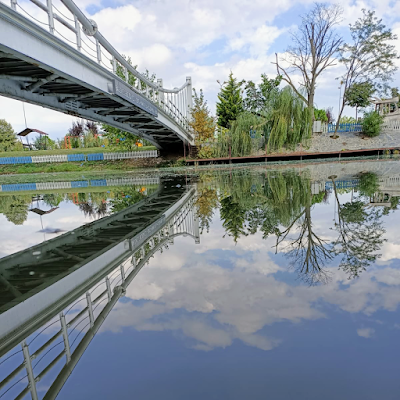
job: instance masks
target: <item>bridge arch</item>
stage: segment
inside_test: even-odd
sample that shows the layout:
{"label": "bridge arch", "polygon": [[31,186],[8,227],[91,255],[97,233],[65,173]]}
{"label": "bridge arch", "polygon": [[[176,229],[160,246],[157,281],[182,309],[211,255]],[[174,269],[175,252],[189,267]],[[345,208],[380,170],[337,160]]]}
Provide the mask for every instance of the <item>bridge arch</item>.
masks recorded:
{"label": "bridge arch", "polygon": [[[153,82],[134,68],[101,34],[93,22],[87,18],[72,0],[61,0],[68,11],[74,24],[65,19],[53,6],[51,0],[45,5],[38,0],[30,0],[47,15],[47,30],[17,11],[23,10],[16,0],[11,0],[11,7],[0,2],[0,30],[2,34],[0,40],[0,94],[72,115],[108,124],[139,136],[151,142],[157,147],[166,149],[176,147],[181,143],[194,144],[194,139],[188,124],[192,101],[192,84],[190,76],[178,89],[164,89],[162,79]],[[62,30],[70,35],[68,39],[59,32]]]}

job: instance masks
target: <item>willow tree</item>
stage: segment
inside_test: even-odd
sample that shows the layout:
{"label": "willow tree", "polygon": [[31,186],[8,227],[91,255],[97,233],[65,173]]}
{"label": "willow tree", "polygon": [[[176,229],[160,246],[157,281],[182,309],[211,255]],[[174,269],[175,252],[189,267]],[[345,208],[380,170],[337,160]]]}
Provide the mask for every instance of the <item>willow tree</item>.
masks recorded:
{"label": "willow tree", "polygon": [[310,137],[310,128],[312,119],[304,103],[295,90],[291,87],[287,86],[274,96],[271,101],[271,111],[269,124],[271,129],[268,141],[268,150],[276,150],[281,148],[285,145],[293,147],[304,139]]}
{"label": "willow tree", "polygon": [[[341,7],[337,5],[329,5],[322,3],[316,3],[311,11],[302,17],[302,22],[297,31],[292,33],[292,44],[287,50],[284,57],[279,60],[277,53],[275,63],[278,75],[281,75],[283,80],[287,82],[308,107],[310,121],[313,120],[314,100],[317,83],[318,79],[324,70],[334,65],[336,61],[334,57],[342,43],[342,39],[336,32],[335,27],[341,22],[343,11]],[[301,75],[300,86],[306,91],[305,95],[298,90],[298,83],[290,76],[293,72]],[[283,64],[289,65],[284,68]]]}

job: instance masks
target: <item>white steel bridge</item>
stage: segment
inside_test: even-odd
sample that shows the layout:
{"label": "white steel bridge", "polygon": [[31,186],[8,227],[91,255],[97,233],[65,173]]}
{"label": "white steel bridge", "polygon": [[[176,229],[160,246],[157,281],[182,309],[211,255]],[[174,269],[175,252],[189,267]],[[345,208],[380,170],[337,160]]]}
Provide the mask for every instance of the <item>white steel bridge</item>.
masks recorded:
{"label": "white steel bridge", "polygon": [[57,0],[58,7],[50,0],[23,0],[11,0],[10,6],[0,2],[0,95],[28,102],[83,118],[108,124],[146,139],[160,149],[182,149],[181,143],[188,144],[194,143],[188,124],[189,115],[192,104],[192,87],[191,78],[187,77],[185,82],[180,88],[165,89],[161,78],[154,82],[146,76],[140,73],[100,34],[96,22],[87,18],[72,0]]}
{"label": "white steel bridge", "polygon": [[[163,186],[157,193],[119,213],[87,225],[69,233],[0,260],[0,283],[6,286],[10,297],[1,299],[0,316],[0,399],[54,399],[59,392],[91,341],[114,306],[125,293],[126,289],[141,269],[155,253],[172,244],[177,236],[190,236],[199,244],[199,225],[194,208],[195,188],[167,189]],[[43,380],[47,389],[43,392],[37,390],[37,384]]]}

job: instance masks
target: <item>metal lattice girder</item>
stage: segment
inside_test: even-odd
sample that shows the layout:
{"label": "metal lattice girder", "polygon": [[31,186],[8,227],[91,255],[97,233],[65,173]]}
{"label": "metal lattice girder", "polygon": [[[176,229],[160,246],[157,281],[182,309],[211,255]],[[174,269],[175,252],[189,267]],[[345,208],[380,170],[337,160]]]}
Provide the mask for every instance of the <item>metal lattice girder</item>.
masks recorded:
{"label": "metal lattice girder", "polygon": [[[44,29],[9,7],[0,2],[0,30],[1,34],[0,53],[0,94],[84,118],[106,123],[144,138],[160,148],[168,144],[167,135],[173,135],[175,140],[193,144],[194,139],[188,128],[188,111],[191,106],[191,82],[189,78],[181,89],[168,90],[142,76],[119,55],[99,32],[95,32],[97,59],[92,59],[81,52],[80,39],[81,29],[78,22],[77,28],[64,21],[56,12],[52,12],[51,0],[46,7],[40,2],[33,1],[35,5],[39,6],[49,14],[49,20],[62,23],[76,34],[77,41],[75,49],[56,35],[58,30],[53,28],[49,21],[50,31]],[[136,76],[137,86],[132,86],[115,74],[110,64],[108,71],[106,64],[102,63],[100,54],[103,48],[112,55],[129,73]],[[89,21],[70,0],[62,0],[66,6],[79,14],[73,16],[83,24]],[[117,110],[125,109],[123,120],[119,121],[113,114]],[[153,133],[160,134],[153,138]],[[149,124],[144,127],[143,122]]]}

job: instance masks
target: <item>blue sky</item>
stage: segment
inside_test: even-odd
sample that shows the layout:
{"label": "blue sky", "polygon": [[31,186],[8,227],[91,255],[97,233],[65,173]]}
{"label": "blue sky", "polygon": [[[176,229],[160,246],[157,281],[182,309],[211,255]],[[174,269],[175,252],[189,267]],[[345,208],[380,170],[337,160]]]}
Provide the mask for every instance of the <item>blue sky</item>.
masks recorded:
{"label": "blue sky", "polygon": [[[249,1],[178,0],[170,1],[163,0],[135,1],[128,0],[110,1],[76,0],[77,5],[98,24],[100,32],[122,53],[130,56],[140,71],[148,70],[163,78],[164,86],[171,88],[183,85],[186,76],[191,76],[195,89],[203,89],[213,112],[215,107],[215,102],[219,87],[217,80],[224,81],[231,70],[240,79],[259,81],[261,72],[273,76],[277,73],[272,63],[276,52],[282,54],[290,43],[290,30],[295,30],[300,20],[299,16],[309,10],[314,2],[310,0],[285,0],[277,2],[261,0]],[[344,36],[348,37],[348,24],[354,22],[361,14],[361,8],[373,9],[396,33],[400,34],[400,2],[385,0],[338,0],[344,11],[344,21],[338,28]],[[63,137],[71,124],[71,117],[28,104],[26,110],[28,126],[40,129],[49,133],[51,137]],[[317,89],[316,104],[320,109],[333,105],[336,115],[339,98],[338,82],[334,79],[341,74],[340,66],[335,66],[322,75]],[[24,128],[22,105],[17,101],[0,98],[0,118],[6,118],[18,131]],[[400,86],[400,75],[396,74],[393,86]],[[20,3],[34,12],[32,3]],[[56,6],[65,11],[59,0],[55,0]],[[346,110],[346,115],[354,115],[354,110]]]}

